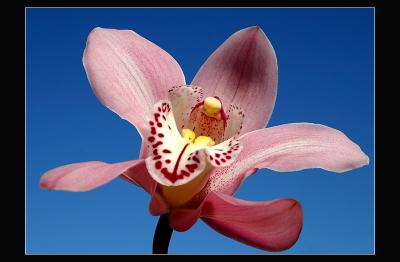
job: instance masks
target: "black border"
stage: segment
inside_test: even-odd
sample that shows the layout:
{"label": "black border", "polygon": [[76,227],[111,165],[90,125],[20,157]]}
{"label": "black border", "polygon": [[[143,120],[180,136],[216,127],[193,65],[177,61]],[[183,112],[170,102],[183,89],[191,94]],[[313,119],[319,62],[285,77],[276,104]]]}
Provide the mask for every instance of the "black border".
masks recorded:
{"label": "black border", "polygon": [[25,6],[36,7],[371,7],[375,6],[378,1],[370,0],[338,0],[334,1],[312,0],[301,1],[299,0],[249,0],[244,1],[234,0],[221,0],[185,1],[159,1],[153,0],[141,1],[117,0],[113,1],[105,0],[73,0],[67,1],[53,0],[32,0],[30,1],[25,1]]}

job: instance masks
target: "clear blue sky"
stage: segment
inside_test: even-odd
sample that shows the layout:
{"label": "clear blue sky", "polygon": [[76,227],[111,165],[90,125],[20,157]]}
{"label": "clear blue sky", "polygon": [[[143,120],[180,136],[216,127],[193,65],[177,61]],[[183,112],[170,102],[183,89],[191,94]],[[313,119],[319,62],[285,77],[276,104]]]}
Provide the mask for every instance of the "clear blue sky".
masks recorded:
{"label": "clear blue sky", "polygon": [[[167,50],[180,63],[189,84],[198,69],[212,51],[234,32],[249,26],[260,25],[276,49],[279,68],[278,94],[275,108],[269,126],[293,122],[310,122],[324,124],[341,130],[357,143],[370,158],[369,166],[342,174],[332,173],[318,169],[287,173],[260,170],[246,181],[235,196],[240,198],[257,201],[286,197],[294,198],[302,203],[304,214],[304,226],[298,242],[290,249],[280,253],[374,253],[374,13],[372,9],[27,9],[26,50],[27,57],[26,114],[26,251],[30,253],[150,253],[153,233],[158,219],[148,212],[149,197],[143,190],[119,179],[93,191],[81,193],[40,190],[39,179],[46,170],[68,163],[95,160],[114,162],[136,159],[139,153],[140,138],[135,128],[102,105],[91,91],[82,63],[82,56],[88,34],[95,27],[132,29]],[[267,253],[245,245],[220,235],[200,221],[187,232],[173,234],[169,253],[209,253],[260,254]]]}

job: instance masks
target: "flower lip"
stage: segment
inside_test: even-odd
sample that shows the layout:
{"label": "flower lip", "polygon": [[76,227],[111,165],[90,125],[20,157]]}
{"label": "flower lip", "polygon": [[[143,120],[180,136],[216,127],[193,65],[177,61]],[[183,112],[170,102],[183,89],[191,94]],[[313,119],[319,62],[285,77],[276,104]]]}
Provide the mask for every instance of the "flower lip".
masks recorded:
{"label": "flower lip", "polygon": [[161,100],[155,104],[151,117],[148,121],[147,138],[148,145],[153,154],[146,159],[146,165],[151,176],[160,184],[166,186],[179,186],[188,183],[204,172],[208,162],[215,167],[221,167],[230,165],[236,158],[242,148],[240,142],[234,138],[231,138],[215,145],[215,140],[208,136],[200,134],[196,138],[196,133],[190,129],[183,129],[181,135],[177,128],[172,107],[169,101]]}

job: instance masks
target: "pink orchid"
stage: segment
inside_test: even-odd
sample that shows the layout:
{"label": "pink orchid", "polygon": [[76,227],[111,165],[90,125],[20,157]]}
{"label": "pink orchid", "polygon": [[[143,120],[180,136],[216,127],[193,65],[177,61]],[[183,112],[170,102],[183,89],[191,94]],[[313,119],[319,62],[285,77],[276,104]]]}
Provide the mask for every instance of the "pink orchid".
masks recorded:
{"label": "pink orchid", "polygon": [[186,85],[183,73],[178,63],[163,49],[132,31],[96,28],[89,35],[83,58],[83,63],[93,91],[102,103],[135,126],[142,137],[141,159],[112,164],[96,161],[69,164],[49,171],[42,176],[40,183],[41,188],[70,191],[87,191],[98,187],[120,176],[147,191],[151,197],[149,208],[152,215],[166,217],[170,227],[178,231],[186,231],[200,218],[219,233],[248,245],[265,250],[278,251],[290,248],[297,240],[301,232],[303,219],[301,205],[294,199],[280,199],[263,202],[253,202],[237,199],[233,195],[246,178],[262,167],[281,172],[294,171],[310,168],[320,168],[339,173],[367,165],[369,160],[359,147],[341,132],[323,125],[307,123],[294,123],[265,128],[274,107],[277,90],[277,59],[273,48],[267,37],[259,27],[250,27],[234,33],[210,56],[200,69],[190,85]]}

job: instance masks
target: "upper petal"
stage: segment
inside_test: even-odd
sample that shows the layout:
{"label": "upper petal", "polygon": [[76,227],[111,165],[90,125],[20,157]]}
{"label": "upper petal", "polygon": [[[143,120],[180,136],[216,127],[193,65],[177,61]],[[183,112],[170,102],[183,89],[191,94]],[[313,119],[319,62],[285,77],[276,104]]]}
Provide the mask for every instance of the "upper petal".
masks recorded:
{"label": "upper petal", "polygon": [[222,194],[216,193],[210,193],[204,202],[201,211],[201,216],[204,221],[216,231],[226,236],[248,245],[265,250],[272,251],[281,251],[290,248],[297,240],[301,232],[303,220],[301,205],[295,199],[281,199],[263,202],[254,202],[246,201]]}
{"label": "upper petal", "polygon": [[277,89],[277,62],[275,52],[271,44],[261,28],[257,27],[251,27],[238,31],[229,38],[212,54],[202,66],[192,82],[193,85],[197,85],[203,88],[205,97],[210,96],[217,96],[221,99],[223,104],[228,104],[236,105],[242,108],[247,117],[243,123],[242,134],[253,130],[262,128],[267,124],[274,107]]}
{"label": "upper petal", "polygon": [[98,187],[109,182],[120,175],[126,170],[133,167],[145,166],[144,159],[140,160],[134,160],[118,163],[110,164],[98,161],[94,161],[71,164],[59,167],[46,172],[40,179],[40,187],[53,190],[76,191],[87,191]]}
{"label": "upper petal", "polygon": [[239,138],[244,146],[242,151],[235,163],[227,168],[221,169],[217,169],[211,174],[209,182],[203,191],[203,195],[210,191],[221,191],[227,194],[233,194],[247,176],[253,173],[259,168],[268,168],[277,171],[283,172],[296,171],[308,168],[320,168],[335,172],[343,172],[369,164],[369,158],[363,152],[358,145],[351,141],[348,137],[338,130],[322,125],[307,123],[292,123],[259,130],[248,133]]}
{"label": "upper petal", "polygon": [[141,134],[142,125],[148,112],[156,101],[167,98],[167,90],[176,85],[181,85],[185,83],[184,76],[180,67],[176,61],[165,51],[153,43],[132,31],[96,28],[89,35],[83,58],[83,63],[90,83],[95,94],[101,102],[124,119],[134,124]]}

